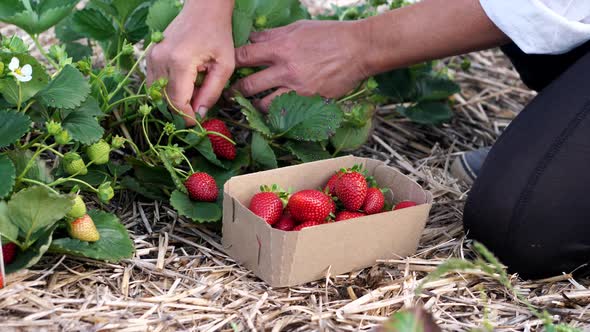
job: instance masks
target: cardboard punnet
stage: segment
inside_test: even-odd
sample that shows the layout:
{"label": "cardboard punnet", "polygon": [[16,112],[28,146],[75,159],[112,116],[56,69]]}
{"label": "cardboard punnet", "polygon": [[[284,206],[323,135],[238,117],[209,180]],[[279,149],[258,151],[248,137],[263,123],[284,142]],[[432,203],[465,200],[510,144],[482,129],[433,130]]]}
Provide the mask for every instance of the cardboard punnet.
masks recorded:
{"label": "cardboard punnet", "polygon": [[[223,245],[233,258],[273,287],[292,286],[323,278],[329,273],[335,275],[374,265],[377,260],[410,255],[415,253],[432,204],[432,195],[406,176],[380,161],[352,156],[347,156],[234,177],[227,181],[224,187],[223,216]],[[410,199],[421,205],[405,209],[307,228],[297,232],[287,232],[274,229],[248,209],[251,198],[263,184],[274,184],[297,191],[322,187],[337,169],[351,167],[356,164],[362,164],[381,187],[390,188],[392,192],[386,194],[386,199],[393,203]]]}

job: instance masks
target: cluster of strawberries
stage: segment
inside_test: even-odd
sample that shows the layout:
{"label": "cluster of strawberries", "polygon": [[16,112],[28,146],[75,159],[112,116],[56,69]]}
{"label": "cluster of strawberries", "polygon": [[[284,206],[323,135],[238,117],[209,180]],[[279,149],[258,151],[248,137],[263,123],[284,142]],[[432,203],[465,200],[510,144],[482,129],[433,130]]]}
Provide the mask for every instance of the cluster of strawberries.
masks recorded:
{"label": "cluster of strawberries", "polygon": [[[386,211],[384,193],[387,189],[381,189],[377,187],[374,179],[363,174],[359,165],[352,168],[340,170],[332,176],[322,190],[303,190],[290,195],[284,192],[277,191],[277,187],[262,186],[261,191],[253,196],[248,208],[255,214],[277,229],[285,231],[298,231],[304,228],[380,213]],[[418,205],[414,202],[405,201],[395,205],[394,210]]]}

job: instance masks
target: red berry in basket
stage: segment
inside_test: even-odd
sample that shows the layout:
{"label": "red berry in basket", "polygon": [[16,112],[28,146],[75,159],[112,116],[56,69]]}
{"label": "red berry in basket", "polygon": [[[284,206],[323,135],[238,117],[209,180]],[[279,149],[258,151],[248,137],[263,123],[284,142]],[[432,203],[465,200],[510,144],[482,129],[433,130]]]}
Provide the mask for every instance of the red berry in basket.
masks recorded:
{"label": "red berry in basket", "polygon": [[188,192],[191,199],[197,201],[209,202],[213,202],[217,200],[218,196],[218,189],[214,178],[208,174],[203,172],[194,173],[188,177],[184,184]]}
{"label": "red berry in basket", "polygon": [[265,220],[268,224],[273,225],[279,221],[283,212],[283,203],[279,196],[273,192],[260,192],[253,196],[250,203],[249,208],[253,213]]}
{"label": "red berry in basket", "polygon": [[12,243],[9,243],[2,245],[2,251],[4,262],[5,265],[10,264],[13,262],[16,257],[17,252],[17,248],[16,244]]}
{"label": "red berry in basket", "polygon": [[332,200],[329,196],[318,190],[303,190],[292,195],[288,202],[287,208],[292,216],[299,221],[324,221],[328,217],[332,210]]}
{"label": "red berry in basket", "polygon": [[293,231],[299,231],[305,228],[321,225],[325,223],[326,222],[320,221],[308,221],[304,222],[294,228]]}
{"label": "red berry in basket", "polygon": [[323,191],[332,195],[336,194],[335,193],[336,187],[337,181],[338,183],[339,178],[343,173],[340,171],[339,171],[330,178],[325,186]]}
{"label": "red berry in basket", "polygon": [[[209,134],[208,137],[211,142],[213,149],[216,156],[222,159],[233,160],[236,156],[236,148],[234,144],[233,144],[225,138],[221,136],[213,134]],[[225,136],[230,139],[234,139],[231,133],[227,127],[224,122],[218,119],[211,119],[202,123],[202,127],[206,130],[210,132],[216,132],[221,134]]]}
{"label": "red berry in basket", "polygon": [[341,221],[356,218],[362,217],[367,215],[361,212],[342,211],[342,212],[337,213],[335,221]]}
{"label": "red berry in basket", "polygon": [[411,207],[418,205],[418,204],[412,201],[403,201],[394,206],[396,207],[392,210],[398,210]]}
{"label": "red berry in basket", "polygon": [[353,171],[342,175],[336,185],[336,195],[343,204],[346,209],[350,211],[358,211],[362,206],[366,197],[368,186],[365,177],[360,173]]}
{"label": "red berry in basket", "polygon": [[380,189],[376,188],[369,188],[362,208],[368,215],[382,212],[385,204],[385,199],[383,193]]}
{"label": "red berry in basket", "polygon": [[297,225],[297,223],[293,217],[289,214],[285,213],[280,217],[279,221],[274,224],[273,227],[274,228],[285,231],[290,231],[294,229]]}
{"label": "red berry in basket", "polygon": [[331,214],[336,215],[337,209],[337,207],[335,201],[331,199],[330,202],[331,200]]}

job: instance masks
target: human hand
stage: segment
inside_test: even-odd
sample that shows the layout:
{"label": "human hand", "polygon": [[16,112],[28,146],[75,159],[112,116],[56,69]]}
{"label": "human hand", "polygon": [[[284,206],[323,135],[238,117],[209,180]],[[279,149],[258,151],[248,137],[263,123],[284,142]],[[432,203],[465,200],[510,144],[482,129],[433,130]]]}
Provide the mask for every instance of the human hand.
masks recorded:
{"label": "human hand", "polygon": [[[168,84],[166,90],[171,103],[184,114],[187,125],[192,126],[196,124],[195,117],[197,111],[202,117],[218,100],[235,67],[231,20],[234,0],[194,0],[186,2],[185,6],[181,12],[165,31],[163,41],[153,47],[147,55],[147,82],[148,86],[160,78],[168,78]],[[207,72],[201,87],[194,87],[199,72]]]}
{"label": "human hand", "polygon": [[245,96],[252,96],[276,87],[275,91],[258,102],[258,106],[266,111],[274,97],[294,89],[300,95],[309,96],[318,94],[324,97],[331,98],[341,97],[355,88],[361,81],[369,76],[361,59],[370,51],[362,47],[362,30],[357,29],[356,22],[312,21],[299,21],[288,26],[254,33],[250,36],[251,44],[235,49],[237,67],[268,67],[239,81],[232,87]]}

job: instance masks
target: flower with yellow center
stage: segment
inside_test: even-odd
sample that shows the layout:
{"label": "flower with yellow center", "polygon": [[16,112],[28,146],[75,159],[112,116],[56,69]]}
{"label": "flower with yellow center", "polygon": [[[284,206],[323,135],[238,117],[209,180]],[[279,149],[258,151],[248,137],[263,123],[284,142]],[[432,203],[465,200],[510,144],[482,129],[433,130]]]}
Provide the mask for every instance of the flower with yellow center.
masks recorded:
{"label": "flower with yellow center", "polygon": [[24,66],[20,67],[20,62],[18,58],[15,57],[14,56],[8,66],[9,70],[10,68],[11,73],[18,81],[23,82],[27,82],[31,80],[32,78],[32,68],[30,64],[25,64]]}

